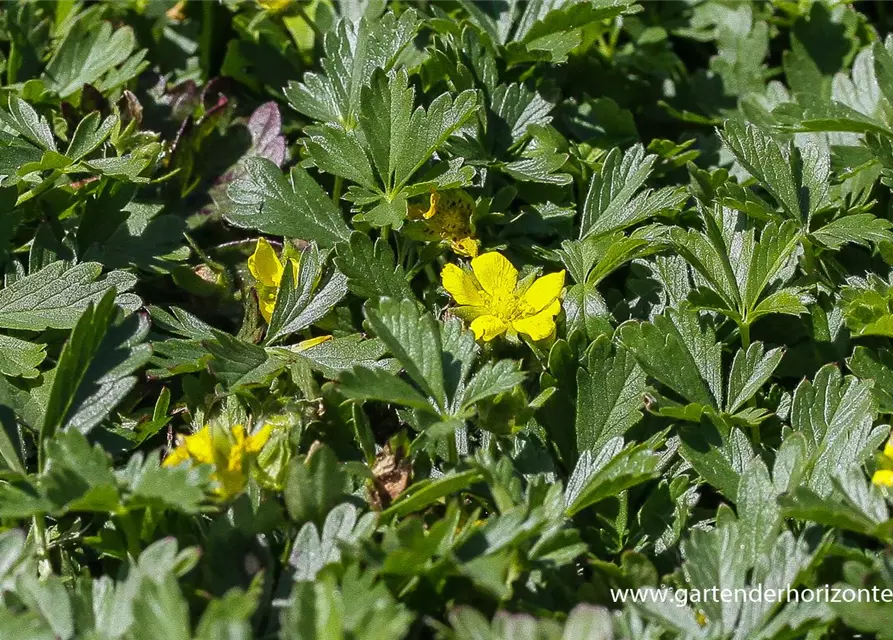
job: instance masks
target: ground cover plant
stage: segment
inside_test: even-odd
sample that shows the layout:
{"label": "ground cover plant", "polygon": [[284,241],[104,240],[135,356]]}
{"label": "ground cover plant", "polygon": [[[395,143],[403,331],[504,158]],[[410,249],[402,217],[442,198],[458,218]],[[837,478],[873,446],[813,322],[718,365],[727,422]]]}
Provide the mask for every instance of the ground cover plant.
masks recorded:
{"label": "ground cover plant", "polygon": [[[893,41],[886,3],[573,0],[414,2],[81,2],[5,2],[0,15],[0,637],[21,639],[412,638],[540,639],[613,638],[892,638],[893,591],[893,343]],[[716,590],[785,590],[784,597],[724,601]],[[873,599],[814,598],[847,588],[872,592]],[[622,602],[617,589],[640,589],[654,598]]]}

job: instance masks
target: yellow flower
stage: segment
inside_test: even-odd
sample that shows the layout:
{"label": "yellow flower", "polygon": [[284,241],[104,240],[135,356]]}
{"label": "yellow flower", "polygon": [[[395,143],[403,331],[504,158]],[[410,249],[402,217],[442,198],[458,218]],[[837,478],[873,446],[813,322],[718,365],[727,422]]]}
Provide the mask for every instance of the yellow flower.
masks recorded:
{"label": "yellow flower", "polygon": [[[880,468],[873,474],[872,481],[875,485],[886,487],[893,487],[893,468]],[[893,435],[891,435],[883,450],[883,456],[884,462],[889,462],[889,467],[893,467]]]}
{"label": "yellow flower", "polygon": [[504,333],[514,339],[518,333],[527,334],[532,340],[542,340],[552,335],[555,329],[555,319],[561,308],[559,297],[564,286],[565,270],[537,278],[532,284],[518,286],[518,272],[506,258],[497,252],[489,252],[475,258],[470,262],[473,275],[454,264],[446,264],[441,274],[443,286],[460,306],[453,311],[458,317],[471,322],[470,327],[476,338],[489,341]]}
{"label": "yellow flower", "polygon": [[247,483],[253,460],[267,442],[272,432],[272,425],[266,424],[257,433],[248,436],[243,425],[236,425],[229,429],[214,429],[207,425],[193,435],[179,437],[178,445],[165,459],[162,465],[170,467],[189,462],[194,465],[209,464],[216,468],[212,476],[219,484],[216,493],[221,499],[229,499],[241,492]]}
{"label": "yellow flower", "polygon": [[[272,247],[266,239],[259,237],[253,255],[249,257],[248,262],[249,271],[256,280],[256,286],[261,314],[268,323],[270,321],[275,305],[284,271],[283,264]],[[297,281],[298,265],[297,260],[289,259],[293,272],[293,280]]]}
{"label": "yellow flower", "polygon": [[471,222],[474,207],[474,203],[470,196],[461,190],[449,190],[442,192],[432,192],[430,198],[430,204],[427,210],[421,205],[411,205],[408,213],[410,220],[423,220],[430,231],[436,234],[443,240],[449,242],[452,250],[457,254],[469,257],[477,257],[479,250],[479,241],[474,238]]}
{"label": "yellow flower", "polygon": [[264,10],[275,13],[280,13],[290,8],[294,0],[257,0],[258,3]]}

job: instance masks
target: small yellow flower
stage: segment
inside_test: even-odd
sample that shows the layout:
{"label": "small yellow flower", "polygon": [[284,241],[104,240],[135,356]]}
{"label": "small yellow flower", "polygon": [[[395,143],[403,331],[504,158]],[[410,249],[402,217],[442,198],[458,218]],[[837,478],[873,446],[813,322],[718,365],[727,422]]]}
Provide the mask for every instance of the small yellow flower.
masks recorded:
{"label": "small yellow flower", "polygon": [[518,284],[518,272],[506,258],[497,252],[488,252],[471,260],[471,274],[454,264],[446,264],[441,274],[443,286],[460,306],[453,310],[455,314],[464,320],[471,322],[470,327],[477,339],[489,341],[505,332],[510,338],[516,338],[518,333],[526,334],[533,340],[543,340],[555,332],[555,319],[561,308],[559,297],[564,286],[565,270],[540,277],[527,286]]}
{"label": "small yellow flower", "polygon": [[[273,248],[265,238],[259,238],[253,255],[249,257],[248,262],[249,271],[256,280],[256,286],[261,314],[268,323],[271,318],[275,305],[285,267]],[[298,265],[297,260],[289,259],[293,272],[293,280],[297,281]]]}
{"label": "small yellow flower", "polygon": [[457,254],[469,257],[476,257],[479,252],[479,241],[474,238],[471,222],[474,207],[474,203],[470,196],[461,190],[449,190],[442,192],[431,192],[430,203],[427,211],[423,206],[415,205],[410,206],[408,215],[411,220],[423,220],[430,231],[437,235],[443,240],[449,242],[452,250]]}
{"label": "small yellow flower", "polygon": [[891,435],[883,450],[883,457],[884,461],[889,463],[888,468],[883,468],[879,469],[873,474],[872,481],[875,485],[886,487],[893,487],[893,435]]}
{"label": "small yellow flower", "polygon": [[178,446],[164,459],[163,466],[171,467],[190,461],[193,465],[208,464],[215,466],[213,477],[219,484],[216,492],[219,497],[225,500],[233,497],[241,492],[247,483],[253,460],[268,441],[272,432],[272,425],[266,424],[254,435],[247,435],[244,425],[235,425],[230,430],[213,428],[207,425],[193,435],[179,437]]}
{"label": "small yellow flower", "polygon": [[266,11],[274,13],[280,13],[285,11],[290,8],[294,1],[295,0],[257,0],[258,4]]}

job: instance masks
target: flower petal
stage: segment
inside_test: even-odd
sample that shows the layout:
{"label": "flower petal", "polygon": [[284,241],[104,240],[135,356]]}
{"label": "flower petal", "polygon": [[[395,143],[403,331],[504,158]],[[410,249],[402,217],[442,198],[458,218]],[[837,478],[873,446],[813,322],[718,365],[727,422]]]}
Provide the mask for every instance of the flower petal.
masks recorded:
{"label": "flower petal", "polygon": [[266,423],[262,428],[252,435],[248,437],[245,448],[246,452],[252,454],[260,452],[271,436],[273,429],[272,425]]}
{"label": "flower petal", "polygon": [[539,312],[551,305],[560,295],[564,285],[565,279],[565,270],[545,275],[534,281],[524,294],[522,299],[534,313]]}
{"label": "flower petal", "polygon": [[492,315],[483,315],[478,317],[471,323],[470,327],[476,339],[482,339],[485,341],[489,341],[502,334],[509,328],[507,324],[497,317]]}
{"label": "flower petal", "polygon": [[506,297],[513,295],[517,284],[518,272],[510,262],[504,256],[497,252],[489,252],[475,258],[470,262],[474,274],[484,291],[492,296]]}
{"label": "flower petal", "polygon": [[454,264],[447,264],[443,269],[441,273],[442,284],[447,291],[459,305],[483,306],[483,302],[478,289],[477,284],[473,278],[458,266]]}
{"label": "flower petal", "polygon": [[555,329],[555,316],[560,312],[561,306],[559,300],[553,300],[553,302],[545,309],[537,314],[516,320],[512,321],[512,327],[519,333],[527,334],[532,340],[536,341],[544,339],[552,335]]}
{"label": "flower petal", "polygon": [[165,458],[163,462],[163,466],[168,467],[174,467],[190,459],[189,453],[185,446],[182,443],[172,450]]}
{"label": "flower petal", "polygon": [[893,470],[881,469],[883,470],[878,470],[873,474],[872,481],[875,485],[887,487],[893,487]]}
{"label": "flower petal", "polygon": [[248,267],[250,272],[258,282],[267,287],[277,287],[279,286],[284,268],[275,251],[265,238],[259,238],[256,245],[255,252],[248,258]]}
{"label": "flower petal", "polygon": [[185,436],[183,445],[192,459],[199,463],[214,464],[214,453],[210,426],[206,426],[194,434],[186,437]]}
{"label": "flower petal", "polygon": [[333,339],[333,335],[325,335],[312,338],[299,342],[298,344],[291,348],[292,351],[297,352],[305,351]]}
{"label": "flower petal", "polygon": [[474,258],[477,257],[479,250],[479,241],[470,237],[466,237],[451,242],[451,248],[457,254]]}
{"label": "flower petal", "polygon": [[257,288],[258,301],[260,310],[263,317],[268,324],[270,322],[275,306],[278,293],[278,289],[276,288],[259,285]]}

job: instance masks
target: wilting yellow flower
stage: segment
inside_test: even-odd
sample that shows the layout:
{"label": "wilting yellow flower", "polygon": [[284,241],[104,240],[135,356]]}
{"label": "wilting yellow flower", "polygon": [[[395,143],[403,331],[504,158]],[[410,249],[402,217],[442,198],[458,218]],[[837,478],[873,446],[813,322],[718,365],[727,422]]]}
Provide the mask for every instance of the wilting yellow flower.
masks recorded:
{"label": "wilting yellow flower", "polygon": [[889,463],[889,468],[885,468],[879,469],[873,474],[872,481],[875,485],[887,487],[893,487],[893,435],[891,435],[883,450],[883,455]]}
{"label": "wilting yellow flower", "polygon": [[442,192],[431,192],[430,203],[427,210],[421,205],[410,205],[408,215],[411,220],[423,220],[430,231],[437,235],[443,240],[449,242],[452,250],[457,254],[470,257],[477,257],[479,250],[479,241],[474,238],[471,222],[474,206],[473,200],[464,192],[460,190],[449,190]]}
{"label": "wilting yellow flower", "polygon": [[[285,267],[273,248],[265,238],[259,238],[253,255],[248,258],[248,269],[257,282],[256,286],[261,314],[268,323],[270,321],[275,305]],[[293,272],[293,279],[297,281],[298,265],[297,260],[289,259]]]}
{"label": "wilting yellow flower", "polygon": [[470,327],[476,338],[489,341],[504,333],[513,338],[522,332],[534,340],[541,340],[551,336],[555,329],[555,319],[561,308],[559,297],[564,286],[565,270],[545,275],[526,285],[518,285],[518,272],[506,258],[497,252],[488,252],[471,260],[471,274],[454,264],[446,264],[441,274],[443,286],[460,306],[453,311],[456,315],[471,323]]}
{"label": "wilting yellow flower", "polygon": [[179,437],[178,446],[165,458],[163,465],[168,467],[175,466],[188,461],[194,465],[209,464],[216,468],[212,476],[219,484],[217,495],[224,499],[232,498],[243,490],[247,483],[253,459],[263,448],[272,434],[272,425],[264,425],[257,433],[248,436],[243,425],[235,425],[230,430],[222,429],[213,429],[207,425],[193,435]]}

